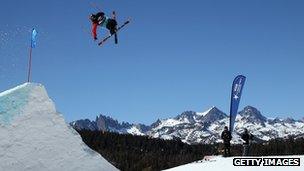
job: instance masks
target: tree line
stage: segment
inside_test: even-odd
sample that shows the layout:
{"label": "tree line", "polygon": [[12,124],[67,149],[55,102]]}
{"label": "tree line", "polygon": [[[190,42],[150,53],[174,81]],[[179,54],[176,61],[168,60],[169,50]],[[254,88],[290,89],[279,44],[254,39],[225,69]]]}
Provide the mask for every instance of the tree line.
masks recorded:
{"label": "tree line", "polygon": [[[78,130],[84,142],[92,149],[99,153],[116,167],[123,171],[150,171],[167,169],[196,161],[201,160],[206,156],[213,155],[220,155],[222,152],[223,145],[218,143],[212,144],[198,144],[190,145],[182,142],[180,139],[176,138],[173,140],[168,140],[153,138],[146,136],[139,136],[128,134],[121,134],[110,132],[96,131],[82,130]],[[250,151],[250,155],[255,156],[280,155],[291,155],[304,154],[304,138],[295,139],[291,137],[287,139],[276,139],[261,143],[255,143],[251,145]],[[242,154],[242,145],[232,145],[231,150],[232,155],[239,156]]]}

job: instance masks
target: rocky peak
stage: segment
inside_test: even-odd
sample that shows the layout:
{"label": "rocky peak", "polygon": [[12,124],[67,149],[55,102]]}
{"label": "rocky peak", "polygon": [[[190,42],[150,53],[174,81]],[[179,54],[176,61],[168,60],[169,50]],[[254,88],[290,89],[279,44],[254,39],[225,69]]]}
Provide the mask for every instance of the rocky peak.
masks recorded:
{"label": "rocky peak", "polygon": [[254,122],[264,124],[267,120],[267,118],[263,116],[260,112],[260,111],[255,108],[251,106],[246,106],[243,110],[238,113],[242,116],[242,117],[247,119],[250,122]]}
{"label": "rocky peak", "polygon": [[157,119],[157,121],[151,124],[150,127],[154,128],[160,125],[161,124],[161,120],[159,119]]}
{"label": "rocky peak", "polygon": [[203,115],[201,119],[204,123],[205,122],[211,123],[214,122],[218,120],[220,120],[226,117],[229,117],[226,114],[217,108],[216,107],[212,107],[204,116]]}
{"label": "rocky peak", "polygon": [[195,121],[194,117],[196,116],[196,112],[192,111],[186,111],[182,113],[176,117],[175,118],[175,119],[180,120],[185,120],[185,119],[189,121],[190,123],[194,123]]}
{"label": "rocky peak", "polygon": [[287,123],[292,124],[290,123],[295,123],[296,122],[293,118],[287,117],[288,118],[284,119],[284,122]]}

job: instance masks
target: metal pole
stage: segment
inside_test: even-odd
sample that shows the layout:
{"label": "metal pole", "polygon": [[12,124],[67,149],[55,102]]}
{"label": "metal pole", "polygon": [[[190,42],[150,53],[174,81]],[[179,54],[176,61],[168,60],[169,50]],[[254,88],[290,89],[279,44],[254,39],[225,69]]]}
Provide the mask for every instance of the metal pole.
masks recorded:
{"label": "metal pole", "polygon": [[27,82],[30,82],[31,69],[32,57],[32,47],[30,47],[30,51],[29,60],[29,64],[28,73],[28,77]]}

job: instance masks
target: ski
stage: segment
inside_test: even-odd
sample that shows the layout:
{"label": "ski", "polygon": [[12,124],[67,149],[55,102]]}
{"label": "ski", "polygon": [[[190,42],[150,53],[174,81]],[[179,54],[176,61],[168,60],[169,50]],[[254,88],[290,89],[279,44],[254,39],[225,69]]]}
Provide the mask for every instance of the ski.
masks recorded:
{"label": "ski", "polygon": [[[98,44],[100,46],[110,38],[114,35],[115,35],[114,33],[113,35],[109,35],[100,41]],[[118,27],[116,32],[117,32],[131,22],[129,21],[131,20],[127,20],[125,23]]]}
{"label": "ski", "polygon": [[[118,44],[118,40],[117,31],[117,25],[115,29],[116,29],[115,35],[114,33],[115,40],[115,44]],[[114,10],[112,13],[112,17],[116,22],[116,13]]]}

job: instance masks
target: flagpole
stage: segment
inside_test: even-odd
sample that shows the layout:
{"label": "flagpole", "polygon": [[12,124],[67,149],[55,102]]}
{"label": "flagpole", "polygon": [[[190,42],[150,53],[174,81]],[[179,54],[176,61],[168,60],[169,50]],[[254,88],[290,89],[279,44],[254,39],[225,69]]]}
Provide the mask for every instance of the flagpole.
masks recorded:
{"label": "flagpole", "polygon": [[30,48],[29,61],[29,63],[28,68],[29,66],[28,71],[28,77],[27,82],[30,82],[31,69],[32,57],[32,45]]}

